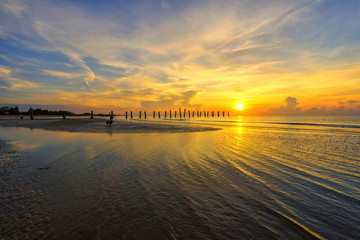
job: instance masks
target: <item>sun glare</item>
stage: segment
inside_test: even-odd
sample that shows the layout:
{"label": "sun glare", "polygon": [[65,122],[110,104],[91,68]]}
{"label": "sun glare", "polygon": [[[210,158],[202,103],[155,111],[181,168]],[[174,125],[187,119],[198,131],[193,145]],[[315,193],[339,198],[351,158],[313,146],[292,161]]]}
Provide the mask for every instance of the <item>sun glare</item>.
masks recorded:
{"label": "sun glare", "polygon": [[236,107],[236,109],[240,111],[243,110],[244,106],[243,104],[237,104]]}

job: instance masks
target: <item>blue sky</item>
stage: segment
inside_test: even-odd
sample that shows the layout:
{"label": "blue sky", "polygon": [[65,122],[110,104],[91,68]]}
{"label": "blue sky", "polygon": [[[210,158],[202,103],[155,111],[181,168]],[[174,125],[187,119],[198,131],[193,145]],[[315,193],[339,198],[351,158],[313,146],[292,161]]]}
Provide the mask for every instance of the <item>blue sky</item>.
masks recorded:
{"label": "blue sky", "polygon": [[[166,109],[174,107],[201,108],[220,108],[233,109],[237,103],[244,103],[247,114],[271,114],[286,109],[288,114],[320,109],[358,113],[360,109],[360,72],[359,68],[360,38],[360,1],[305,0],[301,1],[280,0],[222,1],[40,1],[5,0],[1,2],[0,15],[0,103],[16,104],[65,105],[76,111],[87,111],[91,109],[117,110],[132,109]],[[286,108],[284,100],[290,97],[298,99],[297,107],[293,109]]]}

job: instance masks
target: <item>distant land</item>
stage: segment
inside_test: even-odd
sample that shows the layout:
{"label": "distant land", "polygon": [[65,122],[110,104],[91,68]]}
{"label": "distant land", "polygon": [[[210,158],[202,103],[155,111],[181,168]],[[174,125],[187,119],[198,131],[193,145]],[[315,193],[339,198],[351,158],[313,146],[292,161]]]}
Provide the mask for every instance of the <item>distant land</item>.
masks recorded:
{"label": "distant land", "polygon": [[23,112],[28,111],[28,110],[30,107],[34,109],[45,109],[54,111],[65,110],[69,111],[73,111],[72,108],[66,105],[46,105],[28,104],[11,104],[3,103],[5,104],[0,104],[0,107],[11,107],[15,108],[16,106],[18,107],[20,112]]}

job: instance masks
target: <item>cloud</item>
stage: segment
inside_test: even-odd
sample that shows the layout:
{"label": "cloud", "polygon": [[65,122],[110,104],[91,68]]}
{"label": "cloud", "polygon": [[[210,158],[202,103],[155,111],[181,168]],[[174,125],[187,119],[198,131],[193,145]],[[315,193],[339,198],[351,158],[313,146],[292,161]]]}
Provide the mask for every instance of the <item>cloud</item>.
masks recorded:
{"label": "cloud", "polygon": [[[288,97],[285,99],[286,105],[278,108],[271,108],[271,112],[274,114],[287,115],[285,114],[294,115],[360,115],[360,105],[356,106],[354,106],[351,108],[346,108],[345,106],[331,107],[327,107],[323,106],[319,107],[313,107],[309,109],[305,109],[303,110],[301,109],[296,106],[300,104],[299,103],[297,99],[293,97]],[[360,101],[353,100],[349,100],[345,102],[348,104],[355,104],[360,103]]]}
{"label": "cloud", "polygon": [[38,88],[39,86],[38,84],[30,82],[30,81],[20,79],[12,76],[12,70],[8,68],[3,68],[5,67],[0,66],[0,87],[4,89],[6,89],[13,92],[20,89],[25,89]]}
{"label": "cloud", "polygon": [[140,105],[144,108],[151,109],[167,109],[169,108],[180,107],[197,108],[201,106],[201,104],[191,104],[190,101],[195,97],[196,97],[199,92],[198,90],[189,90],[191,91],[186,91],[180,94],[171,94],[164,96],[162,96],[159,100],[151,101],[142,101]]}
{"label": "cloud", "polygon": [[7,11],[17,17],[21,16],[24,11],[25,11],[26,7],[23,1],[15,0],[3,0],[2,3],[2,9],[3,7],[5,11]]}
{"label": "cloud", "polygon": [[306,110],[305,110],[303,114],[314,115],[360,115],[360,108],[359,106],[354,109],[355,108],[345,108],[344,106],[329,108],[327,108],[324,106],[320,108],[313,108]]}
{"label": "cloud", "polygon": [[0,74],[6,74],[6,75],[10,73],[11,71],[10,70],[6,68],[0,67]]}
{"label": "cloud", "polygon": [[352,105],[360,102],[360,101],[354,100],[349,100],[345,102],[340,101],[339,104],[342,105],[346,105],[347,104]]}
{"label": "cloud", "polygon": [[299,114],[301,109],[296,107],[299,103],[297,99],[289,96],[285,100],[286,104],[285,106],[281,106],[278,108],[271,108],[272,113],[277,114]]}
{"label": "cloud", "polygon": [[93,82],[95,78],[96,77],[94,73],[85,63],[79,55],[74,52],[72,52],[68,50],[63,50],[63,51],[70,59],[73,62],[79,66],[84,70],[87,75],[88,76],[84,78],[84,80],[87,86],[89,86],[89,82]]}
{"label": "cloud", "polygon": [[200,104],[194,105],[190,104],[190,102],[193,98],[197,96],[199,92],[198,90],[190,90],[188,91],[187,91],[183,93],[182,94],[183,98],[182,96],[182,106],[187,107],[199,107],[202,105],[198,105]]}

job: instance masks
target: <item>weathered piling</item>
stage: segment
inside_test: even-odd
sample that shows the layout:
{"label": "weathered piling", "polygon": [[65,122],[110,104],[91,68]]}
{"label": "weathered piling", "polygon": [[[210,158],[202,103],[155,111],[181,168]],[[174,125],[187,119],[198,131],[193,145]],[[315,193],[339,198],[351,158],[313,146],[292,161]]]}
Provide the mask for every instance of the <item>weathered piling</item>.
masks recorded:
{"label": "weathered piling", "polygon": [[212,117],[214,117],[214,111],[212,111]]}
{"label": "weathered piling", "polygon": [[141,111],[139,111],[139,119],[141,119]]}
{"label": "weathered piling", "polygon": [[229,111],[228,113],[228,118],[229,116]]}
{"label": "weathered piling", "polygon": [[185,119],[186,116],[186,109],[184,109],[184,114],[183,115]]}
{"label": "weathered piling", "polygon": [[133,119],[133,114],[131,110],[130,115],[131,113],[131,119]]}
{"label": "weathered piling", "polygon": [[217,111],[217,117],[219,117],[220,113],[221,112]]}
{"label": "weathered piling", "polygon": [[181,108],[179,108],[179,118],[181,118]]}
{"label": "weathered piling", "polygon": [[147,118],[146,111],[144,111],[144,118],[146,119]]}
{"label": "weathered piling", "polygon": [[190,119],[190,110],[188,110],[188,116]]}
{"label": "weathered piling", "polygon": [[176,109],[174,114],[175,118],[177,117],[177,113]]}
{"label": "weathered piling", "polygon": [[164,116],[166,120],[167,115],[167,111],[165,111],[165,115]]}
{"label": "weathered piling", "polygon": [[128,117],[128,112],[126,111],[125,116],[126,120]]}
{"label": "weathered piling", "polygon": [[153,117],[155,120],[155,111],[153,111]]}
{"label": "weathered piling", "polygon": [[113,115],[114,117],[113,112],[114,111],[111,111],[111,117],[109,118],[113,119]]}
{"label": "weathered piling", "polygon": [[160,111],[158,111],[158,117],[160,120]]}
{"label": "weathered piling", "polygon": [[221,112],[223,113],[223,118],[225,115],[225,111]]}
{"label": "weathered piling", "polygon": [[209,111],[207,111],[207,117],[209,117]]}
{"label": "weathered piling", "polygon": [[204,111],[204,117],[206,117],[206,111]]}
{"label": "weathered piling", "polygon": [[31,114],[30,119],[33,120],[34,119],[33,116],[33,110],[31,110]]}
{"label": "weathered piling", "polygon": [[199,117],[199,111],[197,111],[197,117]]}
{"label": "weathered piling", "polygon": [[91,117],[89,118],[93,119],[94,117],[93,110],[91,110]]}
{"label": "weathered piling", "polygon": [[201,110],[199,113],[199,117],[201,118]]}
{"label": "weathered piling", "polygon": [[65,119],[65,112],[63,112],[63,119]]}
{"label": "weathered piling", "polygon": [[172,114],[170,109],[169,112],[169,117],[172,118]]}
{"label": "weathered piling", "polygon": [[192,115],[193,119],[195,115],[194,114],[195,112],[193,110]]}

